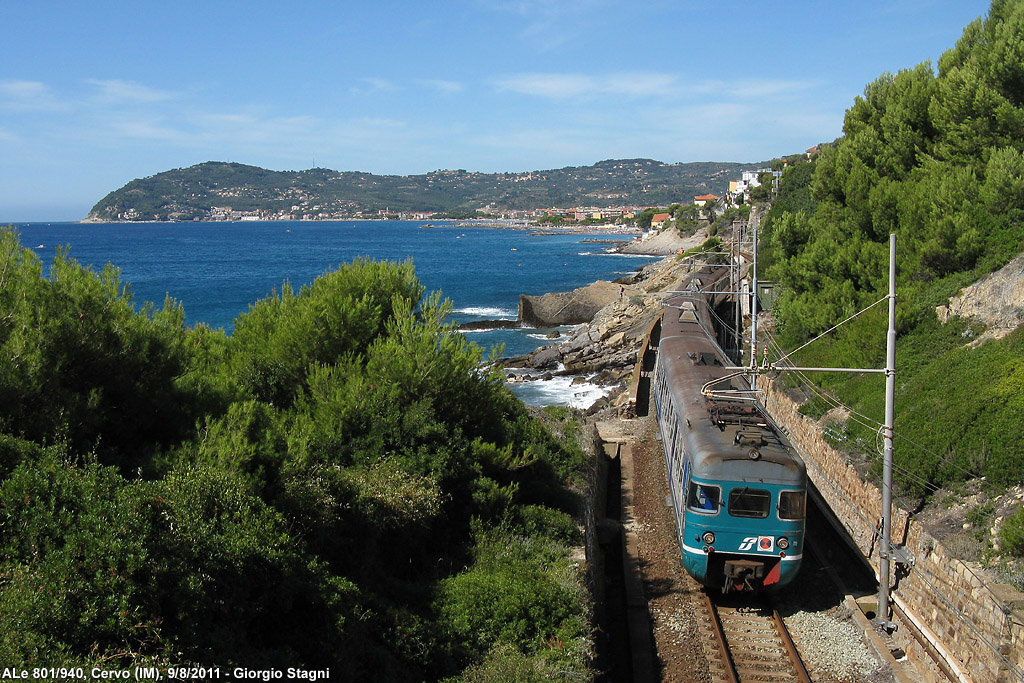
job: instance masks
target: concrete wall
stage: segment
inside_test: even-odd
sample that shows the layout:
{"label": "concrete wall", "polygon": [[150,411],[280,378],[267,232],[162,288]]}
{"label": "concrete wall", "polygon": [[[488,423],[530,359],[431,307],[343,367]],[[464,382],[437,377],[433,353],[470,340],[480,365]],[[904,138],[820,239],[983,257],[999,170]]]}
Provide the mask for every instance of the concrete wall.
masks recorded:
{"label": "concrete wall", "polygon": [[[1024,681],[1024,594],[1010,586],[993,583],[976,564],[962,562],[949,556],[943,546],[903,510],[894,507],[892,518],[892,542],[905,547],[914,563],[893,568],[895,584],[892,594],[894,601],[917,621],[920,629],[940,642],[952,661],[951,668],[962,677],[980,681]],[[809,476],[878,575],[879,543],[881,522],[881,494],[876,486],[863,480],[854,467],[823,439],[818,423],[800,414],[796,403],[772,386],[765,400],[771,416],[785,429],[805,460]]]}

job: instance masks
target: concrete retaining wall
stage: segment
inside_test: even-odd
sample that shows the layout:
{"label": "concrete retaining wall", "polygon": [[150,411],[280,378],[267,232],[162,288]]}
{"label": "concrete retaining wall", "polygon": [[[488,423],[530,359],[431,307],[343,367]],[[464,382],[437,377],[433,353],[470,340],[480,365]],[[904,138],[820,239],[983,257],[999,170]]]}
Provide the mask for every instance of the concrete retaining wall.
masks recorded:
{"label": "concrete retaining wall", "polygon": [[[1024,681],[1024,595],[1011,586],[993,583],[977,566],[950,557],[942,545],[903,510],[894,507],[892,518],[892,542],[903,546],[913,559],[913,565],[894,567],[893,599],[916,619],[920,628],[941,643],[950,657],[951,668],[962,677],[976,681]],[[818,423],[800,414],[796,403],[772,386],[766,398],[768,411],[786,431],[806,461],[808,475],[847,530],[854,542],[878,573],[881,508],[881,494],[876,486],[863,480],[854,467],[823,439]]]}

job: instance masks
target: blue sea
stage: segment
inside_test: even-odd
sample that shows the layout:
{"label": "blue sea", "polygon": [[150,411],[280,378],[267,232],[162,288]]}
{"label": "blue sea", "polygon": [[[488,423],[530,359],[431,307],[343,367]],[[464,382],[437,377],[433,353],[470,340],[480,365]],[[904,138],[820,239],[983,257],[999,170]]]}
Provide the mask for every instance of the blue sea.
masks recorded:
{"label": "blue sea", "polygon": [[[584,241],[595,237],[581,234],[531,235],[527,231],[438,223],[430,228],[419,222],[389,221],[331,222],[283,222],[99,224],[57,223],[16,224],[23,246],[33,249],[47,263],[61,245],[69,247],[69,255],[83,265],[99,269],[109,262],[120,269],[122,282],[128,283],[136,305],[148,300],[161,306],[167,294],[183,304],[188,325],[202,323],[231,332],[235,317],[288,282],[294,289],[358,257],[397,261],[412,260],[419,278],[429,292],[440,290],[454,304],[454,322],[516,318],[519,295],[567,291],[599,279],[613,280],[645,264],[650,258],[609,254],[606,245]],[[527,403],[583,405],[600,395],[596,388],[569,387],[567,379],[544,383],[514,384],[513,388]],[[519,328],[468,333],[470,339],[487,350],[503,343],[505,357],[523,355],[551,341],[544,337],[551,331]]]}

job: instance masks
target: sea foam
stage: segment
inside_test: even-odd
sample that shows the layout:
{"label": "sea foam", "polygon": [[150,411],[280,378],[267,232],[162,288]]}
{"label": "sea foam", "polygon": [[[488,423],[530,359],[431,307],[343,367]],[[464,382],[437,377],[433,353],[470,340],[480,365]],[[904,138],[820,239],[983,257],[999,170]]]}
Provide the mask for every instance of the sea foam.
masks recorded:
{"label": "sea foam", "polygon": [[481,317],[481,318],[502,319],[515,319],[518,314],[518,310],[498,307],[476,306],[467,306],[467,307],[454,308],[453,312],[457,314]]}
{"label": "sea foam", "polygon": [[539,380],[508,383],[511,390],[527,405],[541,406],[562,405],[582,409],[586,409],[593,405],[596,401],[607,394],[607,389],[600,385],[589,382],[572,384],[575,378],[570,376],[561,376],[546,380]]}

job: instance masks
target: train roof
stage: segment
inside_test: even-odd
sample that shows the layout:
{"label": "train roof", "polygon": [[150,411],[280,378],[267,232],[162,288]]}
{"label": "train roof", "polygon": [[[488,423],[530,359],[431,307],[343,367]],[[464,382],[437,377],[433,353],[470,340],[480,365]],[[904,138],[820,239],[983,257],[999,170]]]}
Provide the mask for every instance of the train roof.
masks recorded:
{"label": "train roof", "polygon": [[[767,414],[761,404],[752,398],[748,382],[739,371],[727,369],[731,363],[716,342],[706,295],[699,292],[700,287],[706,289],[721,277],[717,273],[704,271],[691,281],[691,290],[666,300],[658,351],[659,357],[680,422],[695,477],[781,485],[801,485],[805,478],[805,466],[786,436]],[[701,390],[710,383],[712,391],[707,395]]]}

